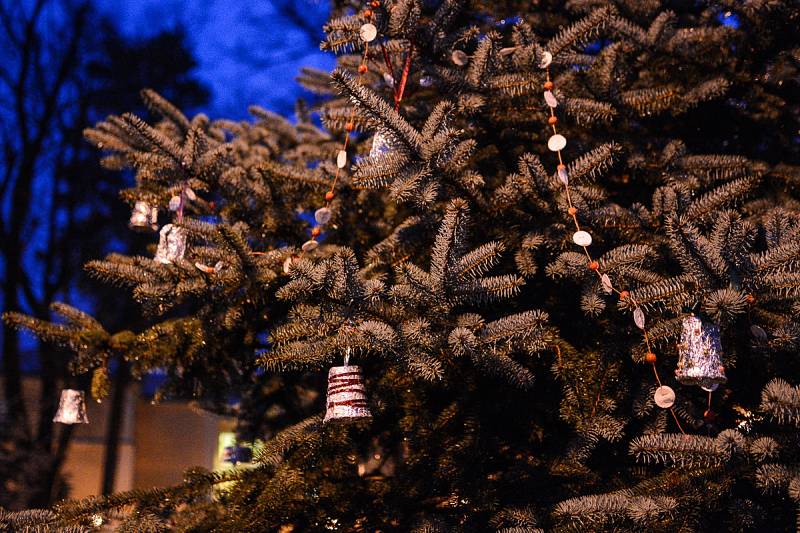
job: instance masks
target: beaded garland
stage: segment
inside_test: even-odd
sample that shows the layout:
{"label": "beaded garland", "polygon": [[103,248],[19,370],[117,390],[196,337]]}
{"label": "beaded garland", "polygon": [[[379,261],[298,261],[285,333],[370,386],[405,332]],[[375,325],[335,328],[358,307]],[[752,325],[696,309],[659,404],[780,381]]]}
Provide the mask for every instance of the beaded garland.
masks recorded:
{"label": "beaded garland", "polygon": [[566,147],[567,139],[559,133],[557,128],[558,120],[554,110],[558,105],[558,100],[554,93],[555,84],[551,78],[551,70],[552,56],[550,52],[545,51],[539,66],[546,71],[546,80],[543,86],[543,97],[549,111],[548,124],[553,131],[547,142],[550,151],[556,152],[559,161],[556,174],[564,189],[568,207],[567,211],[573,222],[576,230],[572,237],[573,242],[582,248],[587,258],[587,268],[595,273],[599,278],[602,287],[606,294],[616,293],[622,301],[627,301],[634,306],[633,316],[634,322],[642,332],[647,349],[644,359],[645,363],[651,365],[658,387],[654,395],[654,401],[658,406],[669,410],[680,432],[685,433],[672,407],[675,400],[675,394],[673,390],[662,382],[656,366],[657,357],[653,350],[645,323],[645,316],[643,310],[627,290],[619,290],[613,286],[610,276],[602,270],[601,264],[591,255],[589,247],[592,243],[592,235],[581,227],[578,217],[578,209],[573,205],[571,197],[568,171],[563,159],[562,150]]}

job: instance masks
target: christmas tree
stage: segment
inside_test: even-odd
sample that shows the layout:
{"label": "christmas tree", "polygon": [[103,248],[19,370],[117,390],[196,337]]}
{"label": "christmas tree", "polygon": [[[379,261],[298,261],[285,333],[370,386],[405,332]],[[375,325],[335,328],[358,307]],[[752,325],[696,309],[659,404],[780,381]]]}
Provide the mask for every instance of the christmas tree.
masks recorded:
{"label": "christmas tree", "polygon": [[252,122],[187,116],[151,90],[142,94],[159,121],[150,124],[133,115],[112,116],[85,133],[110,169],[133,169],[137,185],[121,194],[135,209],[133,225],[161,228],[159,247],[140,257],[113,255],[86,265],[93,277],[129,289],[152,325],[141,331],[106,332],[100,320],[62,304],[53,323],[13,314],[5,319],[75,352],[74,373],[92,376],[92,396],[107,395],[107,365],[124,359],[137,375],[164,368],[169,376],[158,397],[193,398],[206,409],[237,417],[240,444],[262,439],[250,466],[215,473],[193,468],[181,485],[60,503],[55,509],[0,514],[7,527],[92,527],[105,518],[119,519],[121,531],[787,531],[797,526],[800,499],[798,347],[800,340],[800,210],[793,187],[800,181],[799,118],[800,10],[794,1],[704,2],[615,1],[525,2],[383,0],[335,5],[322,47],[339,57],[334,73],[304,70],[299,81],[322,98],[314,107],[298,102],[295,122],[254,107]]}

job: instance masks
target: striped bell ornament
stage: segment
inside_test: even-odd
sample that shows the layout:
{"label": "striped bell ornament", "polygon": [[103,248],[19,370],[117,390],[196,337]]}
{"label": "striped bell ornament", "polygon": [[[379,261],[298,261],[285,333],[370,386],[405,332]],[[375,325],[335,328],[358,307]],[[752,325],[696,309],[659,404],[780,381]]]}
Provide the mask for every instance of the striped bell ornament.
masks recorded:
{"label": "striped bell ornament", "polygon": [[350,366],[345,360],[345,366],[333,367],[329,370],[327,396],[327,409],[323,422],[327,423],[337,420],[372,418],[367,402],[363,376],[359,366]]}
{"label": "striped bell ornament", "polygon": [[79,390],[69,389],[63,389],[61,395],[59,405],[55,415],[52,421],[67,424],[85,424],[89,423],[88,417],[86,411],[84,392]]}
{"label": "striped bell ornament", "polygon": [[713,324],[705,323],[698,317],[691,315],[683,318],[681,340],[678,346],[679,356],[678,365],[675,372],[676,378],[680,383],[687,385],[698,385],[705,390],[712,391],[727,380],[721,358],[722,352],[719,327]]}

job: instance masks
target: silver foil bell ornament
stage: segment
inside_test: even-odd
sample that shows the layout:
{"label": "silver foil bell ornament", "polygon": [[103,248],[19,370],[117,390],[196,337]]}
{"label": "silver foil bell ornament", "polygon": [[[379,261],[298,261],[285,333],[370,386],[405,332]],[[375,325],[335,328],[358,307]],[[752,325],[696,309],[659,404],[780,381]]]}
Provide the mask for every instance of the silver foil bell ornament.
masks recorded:
{"label": "silver foil bell ornament", "polygon": [[391,152],[394,148],[394,143],[389,137],[379,130],[373,137],[372,144],[369,155],[371,158]]}
{"label": "silver foil bell ornament", "polygon": [[86,411],[84,392],[79,390],[69,389],[63,389],[61,395],[59,405],[55,415],[52,421],[67,424],[84,424],[89,423]]}
{"label": "silver foil bell ornament", "polygon": [[155,261],[165,264],[169,264],[175,261],[183,258],[186,250],[186,234],[184,229],[171,224],[167,224],[161,229],[159,242],[155,257]]}
{"label": "silver foil bell ornament", "polygon": [[151,207],[146,201],[136,201],[129,221],[129,227],[134,230],[141,231],[153,231],[157,230],[158,207]]}
{"label": "silver foil bell ornament", "polygon": [[698,385],[705,390],[710,391],[715,390],[718,385],[727,381],[721,358],[722,351],[718,326],[704,322],[696,316],[691,315],[683,318],[681,339],[678,346],[679,354],[678,366],[675,372],[676,377],[679,382],[686,385]]}
{"label": "silver foil bell ornament", "polygon": [[327,396],[327,408],[323,422],[327,423],[336,420],[371,418],[371,414],[367,402],[363,377],[359,366],[350,366],[345,361],[345,366],[333,367],[329,370]]}

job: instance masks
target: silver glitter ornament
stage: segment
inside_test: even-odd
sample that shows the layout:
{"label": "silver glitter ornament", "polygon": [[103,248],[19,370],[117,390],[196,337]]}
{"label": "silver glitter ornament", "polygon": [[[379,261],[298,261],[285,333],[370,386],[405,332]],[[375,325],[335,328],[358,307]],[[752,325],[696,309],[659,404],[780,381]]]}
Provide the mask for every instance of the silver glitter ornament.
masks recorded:
{"label": "silver glitter ornament", "polygon": [[373,137],[372,144],[369,155],[371,158],[391,152],[394,148],[394,143],[389,137],[379,130]]}
{"label": "silver glitter ornament", "polygon": [[334,420],[349,419],[371,418],[371,414],[367,403],[363,378],[360,367],[345,365],[346,366],[333,367],[329,370],[327,396],[327,409],[323,422],[327,423]]}
{"label": "silver glitter ornament", "polygon": [[151,207],[147,202],[141,201],[136,201],[132,211],[129,223],[129,227],[134,230],[143,231],[153,231],[157,230],[158,207]]}
{"label": "silver glitter ornament", "polygon": [[678,366],[675,372],[676,377],[679,382],[686,385],[698,385],[705,390],[711,391],[716,389],[719,384],[727,381],[721,359],[722,352],[719,328],[713,324],[705,323],[696,316],[691,315],[683,318],[681,340],[678,346],[679,352]]}
{"label": "silver glitter ornament", "polygon": [[155,257],[155,261],[165,264],[169,264],[175,261],[183,258],[186,250],[186,232],[181,228],[171,224],[167,224],[161,229],[159,242]]}
{"label": "silver glitter ornament", "polygon": [[63,389],[61,395],[59,405],[53,421],[65,424],[84,424],[89,423],[86,411],[84,392],[79,390],[69,389]]}

